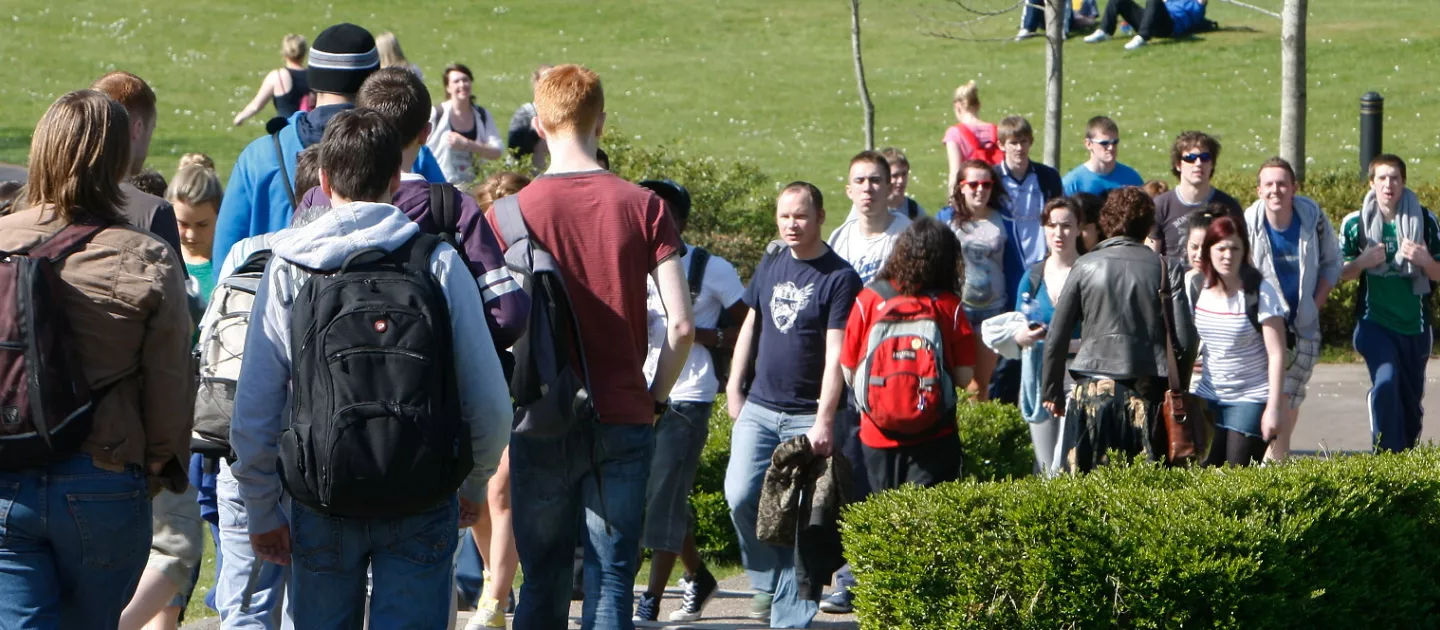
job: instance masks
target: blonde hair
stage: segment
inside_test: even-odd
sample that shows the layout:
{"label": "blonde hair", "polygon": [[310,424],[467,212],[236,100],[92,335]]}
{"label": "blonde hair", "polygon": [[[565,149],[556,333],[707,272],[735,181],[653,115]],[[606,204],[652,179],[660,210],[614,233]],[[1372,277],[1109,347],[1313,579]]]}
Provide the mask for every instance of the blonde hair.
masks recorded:
{"label": "blonde hair", "polygon": [[530,178],[518,173],[506,171],[496,173],[487,178],[474,192],[477,203],[482,211],[488,211],[496,200],[517,193],[531,182]]}
{"label": "blonde hair", "polygon": [[129,114],[123,105],[96,90],[76,90],[63,95],[48,108],[33,132],[25,193],[27,206],[51,206],[62,220],[73,223],[79,215],[109,220],[120,219],[118,207],[126,202],[119,183],[128,171],[130,156]]}
{"label": "blonde hair", "polygon": [[960,104],[967,111],[974,113],[978,112],[981,105],[978,93],[978,89],[976,81],[972,80],[954,89],[953,102]]}
{"label": "blonde hair", "polygon": [[165,199],[172,203],[184,203],[192,207],[207,204],[214,204],[217,212],[223,197],[223,189],[217,175],[213,169],[197,164],[192,164],[180,168],[171,181],[165,192]]}
{"label": "blonde hair", "polygon": [[538,119],[549,133],[576,133],[582,135],[593,132],[604,109],[604,97],[601,81],[597,74],[585,67],[573,64],[564,64],[543,73],[535,88],[535,105]]}
{"label": "blonde hair", "polygon": [[284,58],[298,64],[304,62],[308,53],[308,45],[305,38],[300,35],[291,33],[284,36],[282,40],[282,46],[281,51]]}
{"label": "blonde hair", "polygon": [[409,65],[406,57],[395,35],[387,31],[375,35],[375,44],[380,56],[380,68]]}
{"label": "blonde hair", "polygon": [[212,170],[216,169],[213,159],[203,153],[187,153],[180,158],[177,167],[177,171],[192,165],[199,165]]}

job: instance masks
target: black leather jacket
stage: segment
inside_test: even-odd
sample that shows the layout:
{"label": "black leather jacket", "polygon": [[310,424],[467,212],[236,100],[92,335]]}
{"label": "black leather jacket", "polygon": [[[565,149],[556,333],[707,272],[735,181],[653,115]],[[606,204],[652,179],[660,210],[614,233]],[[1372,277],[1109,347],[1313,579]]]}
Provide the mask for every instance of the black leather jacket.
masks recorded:
{"label": "black leather jacket", "polygon": [[[1083,330],[1079,349],[1069,368],[1078,378],[1091,377],[1130,379],[1167,376],[1165,329],[1162,314],[1160,258],[1145,245],[1127,237],[1115,237],[1099,243],[1094,250],[1078,260],[1068,277],[1057,304],[1045,345],[1042,372],[1042,400],[1060,403],[1064,400],[1064,375],[1067,343],[1077,325]],[[1182,385],[1187,387],[1196,345],[1192,317],[1183,286],[1183,268],[1172,258],[1169,265],[1176,326],[1181,345],[1177,358],[1182,374]]]}

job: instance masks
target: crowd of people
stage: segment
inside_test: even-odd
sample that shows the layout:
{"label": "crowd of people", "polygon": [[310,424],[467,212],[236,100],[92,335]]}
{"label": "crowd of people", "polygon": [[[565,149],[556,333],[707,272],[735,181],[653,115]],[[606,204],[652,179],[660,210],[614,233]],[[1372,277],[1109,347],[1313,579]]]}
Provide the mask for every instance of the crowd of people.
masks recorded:
{"label": "crowd of people", "polygon": [[[502,627],[564,628],[579,597],[584,628],[625,628],[657,618],[677,560],[684,569],[674,622],[699,620],[719,585],[697,550],[689,500],[719,393],[734,424],[724,490],[753,593],[751,615],[779,628],[807,627],[819,611],[851,612],[854,580],[839,544],[840,506],[885,489],[958,480],[965,462],[954,418],[967,399],[1016,403],[1030,428],[1039,474],[1085,473],[1118,454],[1164,460],[1162,405],[1167,393],[1192,393],[1217,431],[1204,465],[1247,465],[1285,459],[1320,346],[1319,311],[1338,282],[1360,281],[1354,344],[1371,370],[1370,423],[1377,450],[1407,450],[1419,437],[1434,285],[1440,278],[1440,224],[1407,187],[1405,161],[1383,154],[1369,165],[1370,192],[1336,230],[1279,157],[1260,165],[1250,206],[1211,185],[1222,145],[1203,131],[1180,133],[1170,152],[1174,188],[1119,163],[1120,127],[1103,115],[1086,124],[1087,160],[1065,174],[1030,159],[1034,130],[1020,115],[985,123],[974,82],[955,90],[955,124],[944,133],[950,203],[931,216],[907,194],[910,164],[899,149],[859,152],[846,167],[847,220],[825,236],[825,194],[804,180],[783,186],[773,205],[776,234],[746,285],[732,263],[684,239],[693,204],[686,184],[662,177],[631,183],[611,173],[598,146],[607,115],[600,76],[580,65],[542,66],[504,142],[492,114],[474,103],[472,71],[458,63],[443,69],[444,98],[434,99],[393,35],[338,23],[314,39],[284,38],[285,67],[270,73],[236,125],[273,102],[278,116],[241,154],[224,187],[207,155],[186,154],[171,178],[141,172],[158,119],[157,95],[140,76],[118,70],[55,100],[35,127],[25,186],[1,186],[0,377],[6,378],[0,456],[0,625],[53,628],[175,628],[194,587],[207,528],[219,557],[210,603],[228,628],[453,628],[456,609],[474,609],[468,628]],[[476,185],[476,165],[508,150],[531,156],[539,174],[499,173]],[[632,590],[646,549],[652,568],[638,602]]]}

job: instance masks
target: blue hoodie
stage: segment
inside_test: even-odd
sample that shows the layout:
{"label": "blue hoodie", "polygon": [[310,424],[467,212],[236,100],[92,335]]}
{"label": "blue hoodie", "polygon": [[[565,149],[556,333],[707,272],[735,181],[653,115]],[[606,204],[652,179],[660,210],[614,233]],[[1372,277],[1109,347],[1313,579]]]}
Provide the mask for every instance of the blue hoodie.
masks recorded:
{"label": "blue hoodie", "polygon": [[[280,179],[281,167],[274,140],[267,134],[254,140],[243,150],[230,175],[216,222],[212,259],[216,265],[224,261],[230,248],[242,239],[283,229],[289,225],[293,209],[285,183]],[[293,188],[298,154],[305,148],[319,141],[330,118],[342,111],[353,108],[349,103],[319,107],[309,112],[297,112],[287,120],[287,125],[278,132],[285,173]],[[413,170],[433,182],[444,182],[445,178],[433,156],[423,146]],[[306,191],[295,191],[297,197]]]}
{"label": "blue hoodie", "polygon": [[[352,252],[374,246],[391,252],[419,232],[419,227],[395,207],[386,204],[358,202],[333,208],[305,226],[278,231],[268,240],[274,255],[257,292],[237,390],[230,437],[237,460],[230,466],[249,516],[249,531],[254,534],[270,532],[286,524],[280,505],[282,487],[278,469],[278,438],[289,423],[291,368],[291,305],[303,280],[296,264],[315,269],[336,268]],[[458,493],[467,500],[482,502],[489,481],[509,440],[512,411],[508,389],[485,319],[479,288],[455,249],[442,243],[430,258],[430,271],[440,283],[449,306],[456,379],[461,406],[461,420],[470,426],[474,467]]]}

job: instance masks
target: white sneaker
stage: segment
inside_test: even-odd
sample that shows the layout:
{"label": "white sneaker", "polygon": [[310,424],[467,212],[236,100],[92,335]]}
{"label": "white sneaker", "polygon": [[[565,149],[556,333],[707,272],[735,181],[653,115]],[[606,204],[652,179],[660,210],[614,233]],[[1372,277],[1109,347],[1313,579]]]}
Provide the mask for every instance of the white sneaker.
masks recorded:
{"label": "white sneaker", "polygon": [[1111,36],[1102,30],[1097,30],[1083,39],[1084,43],[1097,43],[1106,41],[1112,38]]}
{"label": "white sneaker", "polygon": [[1125,50],[1134,50],[1146,45],[1147,41],[1141,36],[1137,35],[1124,45]]}
{"label": "white sneaker", "polygon": [[1018,32],[1015,38],[1015,41],[1019,42],[1036,36],[1037,32],[1036,31],[1022,28]]}

